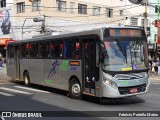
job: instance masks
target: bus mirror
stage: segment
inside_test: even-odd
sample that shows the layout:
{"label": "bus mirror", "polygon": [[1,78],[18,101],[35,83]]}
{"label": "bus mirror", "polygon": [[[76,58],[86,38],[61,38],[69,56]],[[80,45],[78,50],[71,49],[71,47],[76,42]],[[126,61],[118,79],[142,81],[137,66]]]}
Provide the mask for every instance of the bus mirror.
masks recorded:
{"label": "bus mirror", "polygon": [[143,56],[141,59],[142,63],[144,60]]}

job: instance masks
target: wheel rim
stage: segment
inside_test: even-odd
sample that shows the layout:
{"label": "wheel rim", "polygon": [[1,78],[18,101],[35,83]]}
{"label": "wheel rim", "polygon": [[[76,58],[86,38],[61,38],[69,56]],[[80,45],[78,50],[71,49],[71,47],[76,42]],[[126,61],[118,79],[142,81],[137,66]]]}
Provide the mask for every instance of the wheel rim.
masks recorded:
{"label": "wheel rim", "polygon": [[78,84],[74,84],[72,87],[72,93],[75,95],[79,95],[81,90],[80,89],[80,85]]}
{"label": "wheel rim", "polygon": [[28,85],[29,81],[28,82],[28,78],[29,77],[25,76],[25,84]]}

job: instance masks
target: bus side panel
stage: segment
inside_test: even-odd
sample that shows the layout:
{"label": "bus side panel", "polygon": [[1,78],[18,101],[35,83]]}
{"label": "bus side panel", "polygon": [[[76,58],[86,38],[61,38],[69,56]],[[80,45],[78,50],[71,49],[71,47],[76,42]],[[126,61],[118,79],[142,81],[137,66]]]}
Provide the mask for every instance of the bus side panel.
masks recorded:
{"label": "bus side panel", "polygon": [[70,77],[74,75],[74,76],[78,77],[79,80],[83,79],[81,77],[81,63],[78,61],[80,65],[78,66],[70,66],[69,62],[74,60],[65,60],[53,59],[51,60],[44,60],[44,79],[45,77],[44,81],[43,79],[45,86],[48,86],[64,90],[68,90],[68,82],[70,78]]}
{"label": "bus side panel", "polygon": [[8,58],[7,61],[7,66],[6,64],[7,70],[7,75],[12,78],[15,78],[14,65],[14,58]]}
{"label": "bus side panel", "polygon": [[44,79],[42,80],[45,86],[48,86],[56,88],[60,88],[60,83],[62,75],[63,76],[60,72],[59,65],[60,67],[60,60],[56,59],[44,59],[43,64],[44,65],[43,70]]}
{"label": "bus side panel", "polygon": [[26,69],[26,59],[22,59],[21,57],[20,62],[20,77],[21,79],[19,80],[23,81],[24,79],[23,78],[23,74]]}
{"label": "bus side panel", "polygon": [[61,76],[61,80],[59,84],[59,87],[63,89],[68,90],[69,87],[68,82],[71,77],[72,76],[73,76],[77,77],[81,84],[82,82],[82,73],[81,69],[82,69],[81,65],[81,61],[75,60],[71,59],[73,60],[67,60],[63,59],[65,60],[61,60],[59,70],[60,68]]}
{"label": "bus side panel", "polygon": [[29,73],[30,78],[30,82],[33,83],[43,85],[42,81],[43,79],[43,60],[41,59],[26,59],[26,61],[25,65],[23,69],[27,70]]}

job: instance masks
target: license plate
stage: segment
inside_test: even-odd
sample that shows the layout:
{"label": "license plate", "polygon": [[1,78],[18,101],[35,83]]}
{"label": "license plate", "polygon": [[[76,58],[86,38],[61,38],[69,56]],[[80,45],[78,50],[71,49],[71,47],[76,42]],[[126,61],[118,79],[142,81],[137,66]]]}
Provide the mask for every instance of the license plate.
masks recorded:
{"label": "license plate", "polygon": [[137,92],[137,88],[131,88],[130,91],[130,93],[136,93]]}

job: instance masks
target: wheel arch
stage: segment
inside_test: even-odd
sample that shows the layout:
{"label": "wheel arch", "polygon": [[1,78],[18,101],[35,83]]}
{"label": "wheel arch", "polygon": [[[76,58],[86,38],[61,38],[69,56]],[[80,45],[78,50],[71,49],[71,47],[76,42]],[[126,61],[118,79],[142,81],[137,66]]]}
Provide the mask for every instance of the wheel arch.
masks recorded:
{"label": "wheel arch", "polygon": [[82,88],[82,84],[76,75],[72,75],[69,79],[68,84],[68,88],[69,90],[70,83],[72,79],[76,79],[80,84]]}
{"label": "wheel arch", "polygon": [[23,75],[23,79],[24,81],[24,77],[25,73],[28,73],[29,74],[28,70],[24,70]]}

